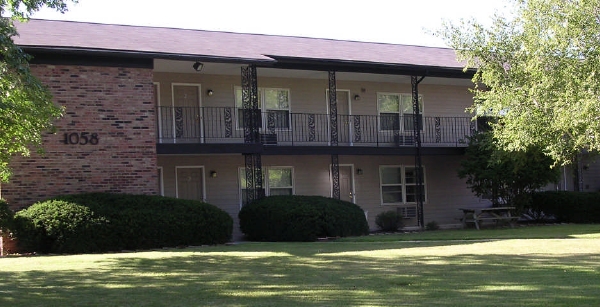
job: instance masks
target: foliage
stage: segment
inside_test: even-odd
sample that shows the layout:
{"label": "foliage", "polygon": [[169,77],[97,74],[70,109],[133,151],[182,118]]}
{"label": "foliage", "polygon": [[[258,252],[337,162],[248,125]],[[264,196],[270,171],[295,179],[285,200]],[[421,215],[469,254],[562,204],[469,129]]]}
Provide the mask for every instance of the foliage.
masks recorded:
{"label": "foliage", "polygon": [[62,109],[53,104],[51,95],[47,88],[36,78],[31,73],[28,61],[30,57],[24,53],[22,49],[14,44],[12,38],[18,34],[13,24],[15,20],[24,21],[34,12],[45,6],[56,9],[60,12],[66,12],[66,0],[1,0],[0,5],[0,76],[0,137],[0,181],[7,181],[10,175],[9,162],[14,155],[21,154],[26,156],[30,154],[30,146],[34,146],[41,152],[42,133],[49,130],[52,126],[52,121],[61,116]]}
{"label": "foliage", "polygon": [[509,205],[522,209],[527,202],[531,192],[557,180],[560,174],[560,170],[552,166],[553,160],[536,147],[529,147],[525,150],[510,152],[499,148],[493,140],[492,132],[478,132],[471,137],[463,160],[458,171],[458,176],[462,179],[466,178],[466,182],[476,196],[490,198],[494,206]]}
{"label": "foliage", "polygon": [[539,146],[559,163],[569,164],[573,155],[582,150],[592,152],[600,150],[600,127],[597,123],[600,116],[600,81],[600,41],[597,36],[600,31],[600,0],[585,1],[581,0],[566,1],[562,0],[514,0],[514,13],[508,17],[497,15],[493,17],[493,25],[487,28],[474,20],[464,20],[459,24],[447,24],[438,34],[443,37],[448,45],[457,51],[458,59],[465,62],[466,67],[477,67],[473,78],[475,103],[469,110],[476,116],[496,116],[499,120],[494,126],[494,135],[503,148],[511,150],[524,150],[533,146]]}
{"label": "foliage", "polygon": [[439,224],[435,221],[431,221],[427,223],[425,227],[426,230],[431,231],[439,230],[440,228]]}
{"label": "foliage", "polygon": [[391,210],[385,211],[380,213],[376,216],[375,223],[382,231],[396,231],[403,227],[402,215],[397,212],[397,210]]}
{"label": "foliage", "polygon": [[0,232],[7,232],[11,229],[13,224],[14,212],[9,208],[8,204],[5,200],[1,199],[0,200]]}
{"label": "foliage", "polygon": [[581,192],[559,191],[551,191],[547,192],[538,192],[533,194],[531,205],[531,210],[539,215],[551,215],[555,217],[557,221],[561,222],[576,223],[600,223],[600,193],[596,192]]}
{"label": "foliage", "polygon": [[213,244],[224,243],[231,239],[233,224],[232,218],[225,212],[211,205],[197,201],[177,199],[158,196],[114,194],[102,193],[83,194],[63,196],[37,203],[24,210],[17,212],[15,219],[15,234],[25,251],[34,251],[44,253],[75,253],[113,251],[158,248],[170,246]]}
{"label": "foliage", "polygon": [[241,231],[251,240],[262,241],[313,241],[320,237],[338,237],[364,235],[368,233],[368,225],[363,210],[358,206],[349,202],[318,196],[270,196],[256,201],[243,207],[240,211],[239,215]]}

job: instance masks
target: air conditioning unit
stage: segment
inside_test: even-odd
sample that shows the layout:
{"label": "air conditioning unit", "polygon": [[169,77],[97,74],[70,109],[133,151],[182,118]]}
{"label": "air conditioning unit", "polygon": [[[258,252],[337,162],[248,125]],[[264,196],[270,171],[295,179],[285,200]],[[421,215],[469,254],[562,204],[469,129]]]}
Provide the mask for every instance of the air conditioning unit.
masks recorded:
{"label": "air conditioning unit", "polygon": [[394,137],[394,141],[396,145],[397,146],[413,146],[415,143],[415,137],[412,135],[397,135],[395,136]]}
{"label": "air conditioning unit", "polygon": [[277,145],[277,134],[272,133],[266,134],[262,134],[261,132],[260,136],[260,140],[261,144],[266,145]]}
{"label": "air conditioning unit", "polygon": [[417,207],[415,206],[409,206],[407,207],[398,207],[397,209],[397,213],[401,215],[402,217],[406,219],[415,218],[417,217]]}

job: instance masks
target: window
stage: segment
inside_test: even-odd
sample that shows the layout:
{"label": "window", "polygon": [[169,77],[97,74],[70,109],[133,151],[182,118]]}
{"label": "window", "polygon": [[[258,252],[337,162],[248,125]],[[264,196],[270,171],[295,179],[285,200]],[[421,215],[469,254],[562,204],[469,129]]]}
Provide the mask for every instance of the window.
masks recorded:
{"label": "window", "polygon": [[[388,131],[413,130],[414,126],[412,96],[411,94],[382,93],[378,93],[377,96],[380,119],[380,131]],[[422,130],[422,117],[423,107],[422,96],[419,95],[419,114],[418,118],[419,124],[419,129]]]}
{"label": "window", "polygon": [[[290,125],[290,97],[288,89],[266,88],[258,88],[258,107],[261,113],[256,115],[258,120],[261,124],[263,129],[289,129]],[[242,88],[236,86],[235,90],[236,92],[235,99],[238,119],[237,121],[238,129],[244,129],[244,113],[247,112],[243,109]]]}
{"label": "window", "polygon": [[[417,203],[417,168],[408,166],[381,166],[380,169],[381,197],[383,205],[393,205],[409,203]],[[424,168],[423,171],[423,187],[425,187],[425,183]]]}
{"label": "window", "polygon": [[[266,196],[275,195],[293,195],[293,167],[264,167],[262,176],[263,186]],[[240,189],[241,191],[240,196],[242,205],[246,196],[246,169],[242,167],[239,169],[240,179]]]}

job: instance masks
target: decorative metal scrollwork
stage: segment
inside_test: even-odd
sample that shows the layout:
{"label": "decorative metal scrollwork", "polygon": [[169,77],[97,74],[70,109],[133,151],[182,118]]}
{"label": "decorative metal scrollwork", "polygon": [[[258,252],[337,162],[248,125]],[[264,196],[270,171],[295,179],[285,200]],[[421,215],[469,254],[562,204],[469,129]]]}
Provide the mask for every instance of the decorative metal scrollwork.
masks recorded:
{"label": "decorative metal scrollwork", "polygon": [[329,74],[329,97],[330,123],[330,142],[332,146],[338,146],[338,116],[337,112],[336,81],[336,73],[333,71],[329,71],[328,76]]}
{"label": "decorative metal scrollwork", "polygon": [[246,191],[245,198],[243,201],[244,204],[248,204],[255,200],[265,197],[263,186],[262,174],[261,155],[259,154],[244,154],[245,163]]}
{"label": "decorative metal scrollwork", "polygon": [[184,125],[183,112],[183,108],[181,107],[175,107],[175,126],[176,132],[175,134],[177,138],[179,138],[183,137],[184,133]]}
{"label": "decorative metal scrollwork", "polygon": [[435,117],[435,141],[436,143],[440,143],[441,141],[441,118],[439,117]]}
{"label": "decorative metal scrollwork", "polygon": [[232,113],[232,109],[228,107],[224,109],[224,113],[225,131],[225,137],[228,138],[232,137],[233,126]]}
{"label": "decorative metal scrollwork", "polygon": [[258,107],[258,97],[257,76],[256,65],[249,65],[249,66],[241,68],[242,82],[242,100],[243,104],[244,138],[245,143],[256,143],[260,142],[259,131],[261,124],[260,115],[260,111]]}
{"label": "decorative metal scrollwork", "polygon": [[315,115],[313,114],[309,114],[308,119],[309,138],[310,143],[311,142],[314,142],[316,139],[316,130]]}
{"label": "decorative metal scrollwork", "polygon": [[332,176],[332,198],[336,199],[340,199],[340,184],[339,163],[339,155],[335,154],[331,156],[332,161],[331,166]]}
{"label": "decorative metal scrollwork", "polygon": [[354,130],[354,142],[361,142],[362,138],[362,133],[361,129],[360,116],[355,115],[354,118],[353,122]]}

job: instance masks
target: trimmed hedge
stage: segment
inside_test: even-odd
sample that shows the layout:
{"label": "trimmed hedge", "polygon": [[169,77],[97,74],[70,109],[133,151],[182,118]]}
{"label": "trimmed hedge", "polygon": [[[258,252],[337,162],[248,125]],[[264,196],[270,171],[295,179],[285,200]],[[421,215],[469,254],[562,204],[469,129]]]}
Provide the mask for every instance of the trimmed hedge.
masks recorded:
{"label": "trimmed hedge", "polygon": [[391,210],[385,211],[380,213],[376,216],[375,223],[382,231],[397,231],[398,229],[403,227],[403,219],[402,215],[397,212],[397,210]]}
{"label": "trimmed hedge", "polygon": [[45,201],[39,202],[15,214],[15,223],[14,232],[24,250],[29,252],[52,253],[82,253],[144,249],[181,246],[225,243],[231,239],[233,224],[232,216],[212,205],[197,201],[171,198],[159,196],[117,194],[102,193],[85,194],[61,196]]}
{"label": "trimmed hedge", "polygon": [[532,211],[538,213],[542,212],[546,215],[551,215],[555,217],[558,222],[579,223],[600,223],[600,193],[596,192],[581,192],[559,191],[551,191],[549,192],[541,192],[533,193],[531,207]]}
{"label": "trimmed hedge", "polygon": [[241,230],[249,240],[260,241],[314,241],[320,237],[333,237],[356,236],[368,234],[369,228],[363,210],[358,206],[349,202],[318,196],[269,196],[244,206],[239,213],[240,225]]}

